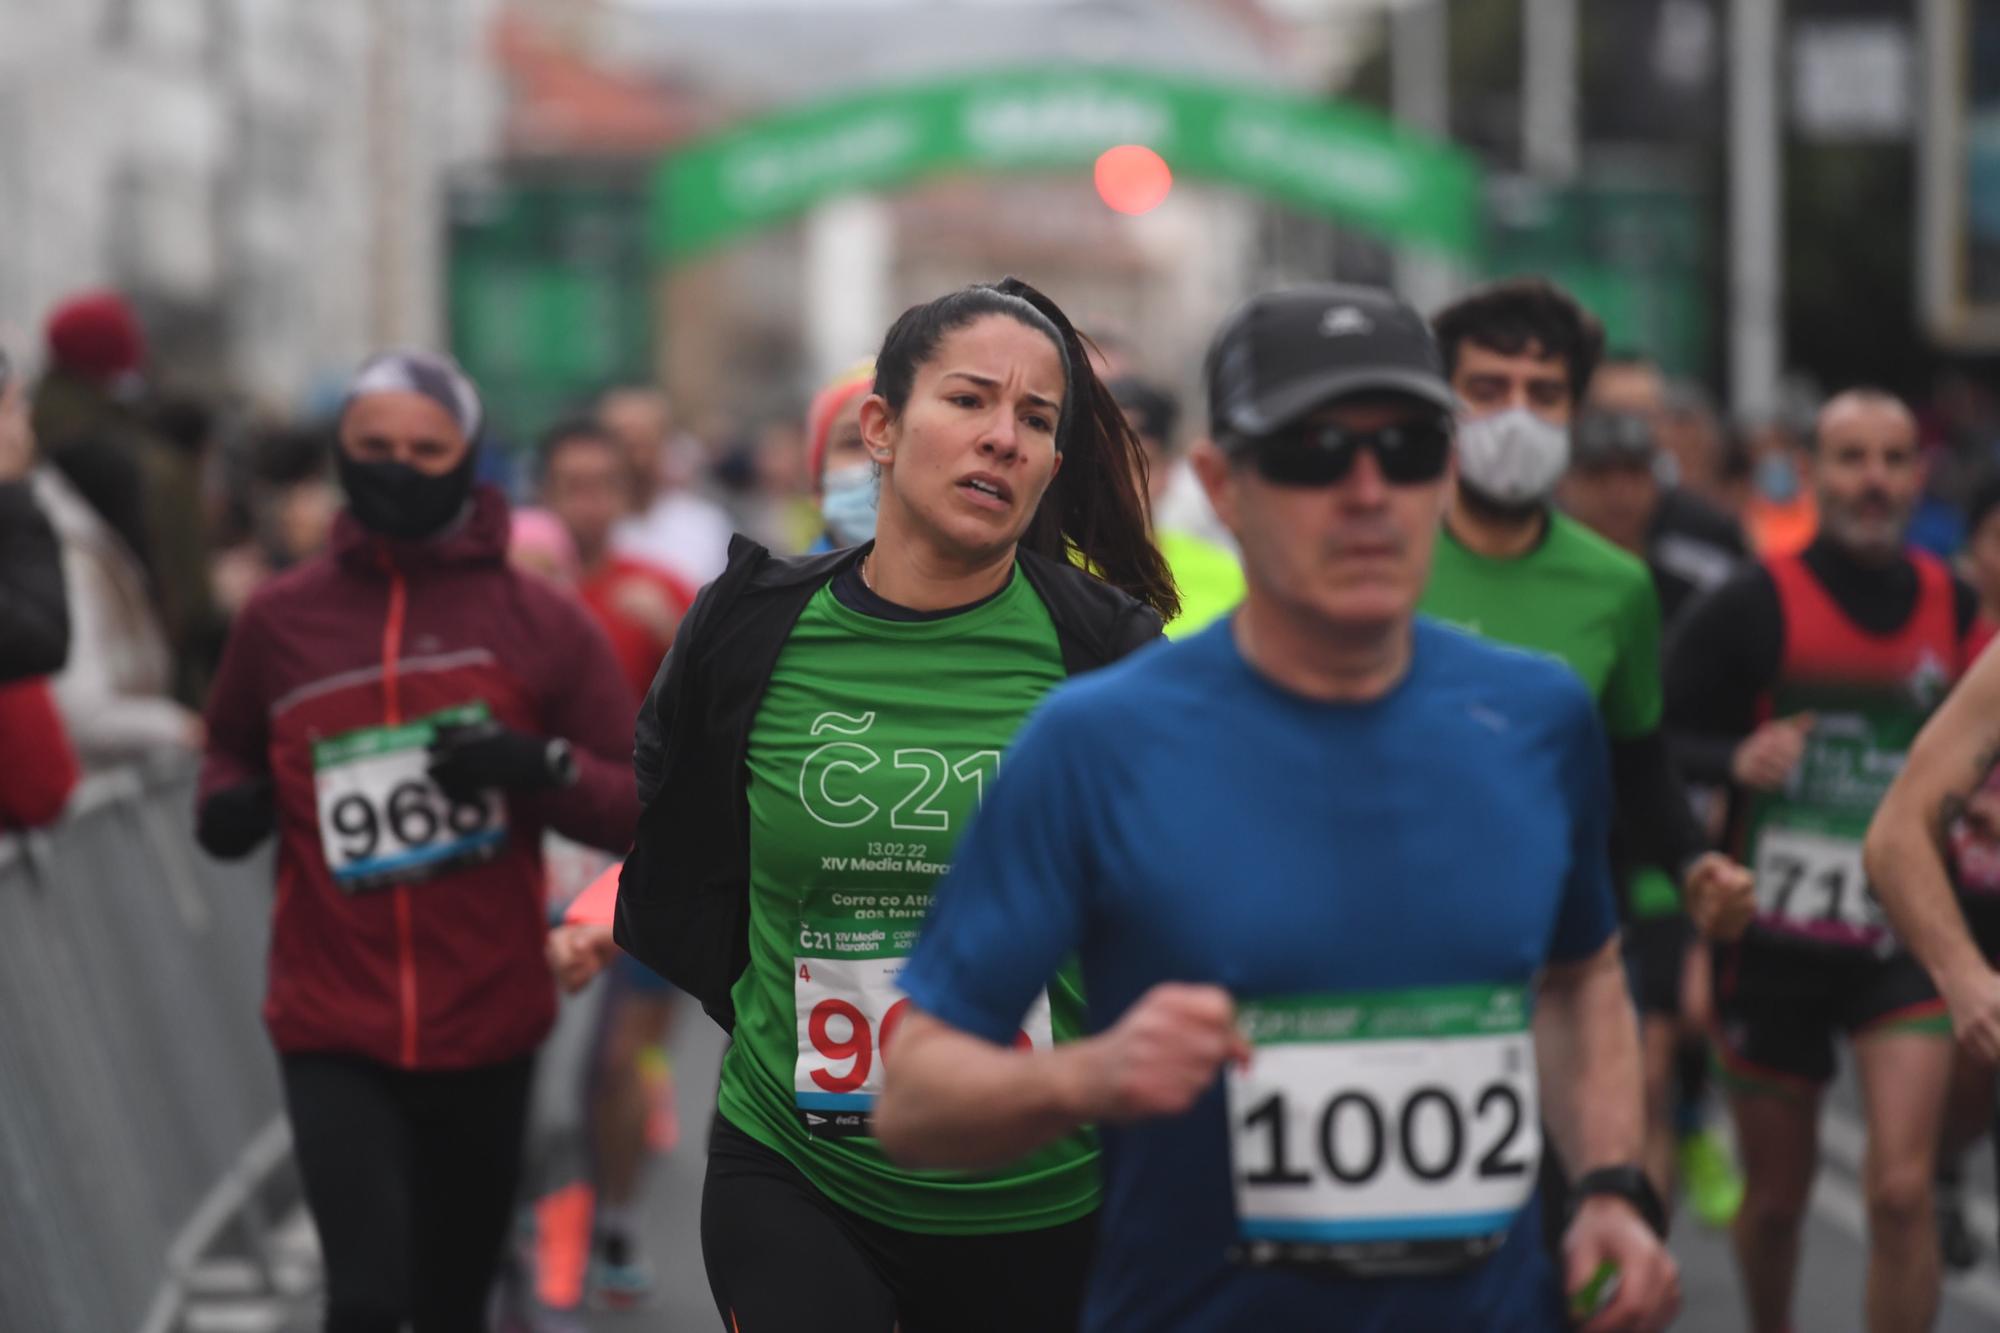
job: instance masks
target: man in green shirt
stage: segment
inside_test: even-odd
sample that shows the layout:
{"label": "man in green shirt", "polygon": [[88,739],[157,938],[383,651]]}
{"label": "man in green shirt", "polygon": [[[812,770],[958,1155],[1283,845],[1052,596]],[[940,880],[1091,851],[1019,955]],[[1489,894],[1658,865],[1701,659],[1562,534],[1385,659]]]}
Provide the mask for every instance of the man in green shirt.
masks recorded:
{"label": "man in green shirt", "polygon": [[[1553,509],[1552,495],[1570,460],[1569,427],[1603,349],[1603,328],[1568,295],[1542,278],[1520,278],[1482,287],[1439,312],[1432,321],[1453,389],[1461,400],[1457,480],[1420,609],[1481,636],[1553,655],[1568,664],[1592,691],[1611,741],[1620,836],[1631,861],[1663,871],[1678,885],[1704,876],[1726,886],[1732,914],[1747,911],[1751,878],[1739,865],[1705,848],[1661,736],[1660,613],[1646,565]],[[1649,1012],[1645,1024],[1648,1091],[1647,1168],[1663,1198],[1671,1197],[1674,1139],[1669,1102],[1674,1025]],[[1660,983],[1634,967],[1634,987],[1642,999]]]}

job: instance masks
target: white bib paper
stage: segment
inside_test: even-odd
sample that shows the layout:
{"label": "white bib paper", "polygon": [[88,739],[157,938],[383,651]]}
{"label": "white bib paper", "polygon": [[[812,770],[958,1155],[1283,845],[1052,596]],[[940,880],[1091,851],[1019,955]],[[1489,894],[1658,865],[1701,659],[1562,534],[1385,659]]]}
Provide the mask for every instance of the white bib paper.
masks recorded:
{"label": "white bib paper", "polygon": [[1231,1071],[1227,1086],[1231,1156],[1242,1258],[1253,1263],[1324,1263],[1362,1274],[1436,1271],[1462,1266],[1497,1248],[1536,1188],[1541,1146],[1534,1053],[1522,991],[1473,987],[1245,1005],[1240,1012],[1256,1052],[1247,1069]]}
{"label": "white bib paper", "polygon": [[1869,946],[1888,935],[1888,926],[1865,875],[1861,844],[1850,839],[1778,826],[1768,826],[1759,835],[1754,865],[1758,921],[1768,929],[1839,945]]}
{"label": "white bib paper", "polygon": [[[797,1054],[794,1073],[795,1103],[808,1130],[819,1135],[867,1132],[870,1114],[883,1083],[883,1058],[909,1005],[896,982],[907,960],[902,957],[851,957],[799,956],[794,959],[794,991],[797,1026]],[[1016,1042],[1046,1051],[1053,1045],[1050,1003],[1046,990],[1035,999]]]}
{"label": "white bib paper", "polygon": [[507,826],[505,802],[498,790],[481,791],[472,802],[453,802],[427,777],[428,749],[440,726],[471,722],[486,716],[483,704],[450,710],[398,726],[362,728],[314,744],[315,792],[322,849],[337,886],[351,893],[428,879],[448,869],[489,859],[506,840]]}

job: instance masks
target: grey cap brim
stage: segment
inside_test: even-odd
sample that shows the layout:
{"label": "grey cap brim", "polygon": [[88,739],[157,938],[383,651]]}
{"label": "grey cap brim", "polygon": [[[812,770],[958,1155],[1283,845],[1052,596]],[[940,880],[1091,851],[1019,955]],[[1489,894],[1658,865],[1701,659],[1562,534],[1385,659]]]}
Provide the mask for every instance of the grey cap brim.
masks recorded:
{"label": "grey cap brim", "polygon": [[1458,409],[1457,395],[1442,378],[1416,370],[1398,368],[1350,367],[1287,386],[1260,401],[1239,406],[1226,420],[1228,429],[1246,440],[1267,436],[1292,425],[1309,414],[1342,399],[1368,393],[1393,393],[1407,395],[1450,414]]}

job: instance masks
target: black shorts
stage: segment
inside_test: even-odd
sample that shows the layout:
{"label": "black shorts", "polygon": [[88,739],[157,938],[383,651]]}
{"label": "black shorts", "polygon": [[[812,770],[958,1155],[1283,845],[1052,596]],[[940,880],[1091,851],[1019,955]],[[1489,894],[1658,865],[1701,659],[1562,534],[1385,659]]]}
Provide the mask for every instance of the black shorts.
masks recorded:
{"label": "black shorts", "polygon": [[1950,1037],[1949,1017],[1926,972],[1905,952],[1882,956],[1863,951],[1840,951],[1773,941],[1754,932],[1739,943],[1716,946],[1713,984],[1717,1027],[1717,1052],[1726,1080],[1743,1089],[1817,1093],[1835,1074],[1835,1035],[1855,1038],[1894,1027]]}
{"label": "black shorts", "polygon": [[1653,1016],[1674,1019],[1682,1015],[1681,987],[1687,951],[1694,937],[1691,923],[1683,913],[1629,919],[1623,929],[1622,950],[1634,1003],[1642,1017]]}
{"label": "black shorts", "polygon": [[1096,1231],[1096,1215],[1040,1230],[959,1236],[906,1232],[871,1221],[830,1201],[792,1164],[718,1115],[712,1128],[701,1215],[702,1255],[723,1328],[751,1333],[1013,1333],[1074,1330],[1079,1320]]}
{"label": "black shorts", "polygon": [[1972,934],[1983,956],[1992,962],[2000,963],[2000,896],[1988,894],[1973,895],[1967,894],[1959,899]]}

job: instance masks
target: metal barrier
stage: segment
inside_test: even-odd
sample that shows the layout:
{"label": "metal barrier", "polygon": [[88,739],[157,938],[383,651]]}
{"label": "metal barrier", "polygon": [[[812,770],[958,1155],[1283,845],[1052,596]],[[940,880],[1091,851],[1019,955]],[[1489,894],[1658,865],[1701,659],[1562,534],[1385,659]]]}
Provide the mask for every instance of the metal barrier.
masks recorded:
{"label": "metal barrier", "polygon": [[268,854],[228,866],[208,860],[191,838],[193,770],[184,764],[95,775],[80,788],[63,823],[47,831],[0,838],[0,1329],[15,1333],[98,1333],[175,1328],[197,1261],[223,1245],[256,1260],[265,1235],[264,1212],[289,1185],[289,1145],[274,1058],[259,1019],[272,881]]}

